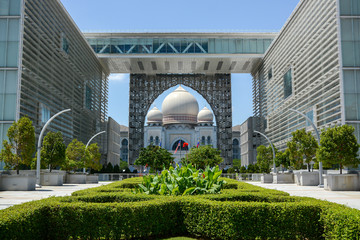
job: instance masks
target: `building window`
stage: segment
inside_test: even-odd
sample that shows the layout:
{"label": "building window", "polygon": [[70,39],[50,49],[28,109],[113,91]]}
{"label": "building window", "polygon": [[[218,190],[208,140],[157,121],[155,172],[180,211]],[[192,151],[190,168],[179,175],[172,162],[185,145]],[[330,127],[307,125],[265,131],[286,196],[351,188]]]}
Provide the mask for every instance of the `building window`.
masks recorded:
{"label": "building window", "polygon": [[233,139],[233,159],[240,159],[240,153],[239,140],[237,139]]}
{"label": "building window", "polygon": [[152,136],[150,136],[150,144],[153,144],[154,140],[154,137]]}
{"label": "building window", "polygon": [[123,146],[128,146],[128,140],[127,139],[123,139],[122,142],[122,146],[125,147]]}
{"label": "building window", "polygon": [[306,125],[307,127],[311,126],[311,122],[313,122],[313,110],[312,110],[308,112],[307,111],[306,115],[311,121],[310,123],[306,118]]}
{"label": "building window", "polygon": [[45,104],[40,104],[40,109],[41,119],[41,123],[45,124],[50,118],[50,108],[44,105]]}
{"label": "building window", "polygon": [[90,110],[92,109],[92,89],[87,85],[86,84],[85,91],[85,107]]}
{"label": "building window", "polygon": [[292,96],[292,74],[291,67],[285,74],[283,78],[284,80],[284,99],[290,96],[291,94]]}
{"label": "building window", "polygon": [[271,79],[273,75],[272,72],[272,68],[270,68],[268,72],[268,80],[270,80]]}
{"label": "building window", "polygon": [[205,136],[202,136],[201,141],[201,145],[205,145]]}
{"label": "building window", "polygon": [[64,33],[62,33],[61,36],[61,47],[62,51],[66,53],[67,55],[69,52],[69,44],[67,39]]}
{"label": "building window", "polygon": [[207,138],[207,145],[211,145],[211,137],[209,135]]}
{"label": "building window", "polygon": [[159,145],[159,141],[160,143],[159,138],[157,135],[155,138],[155,145]]}

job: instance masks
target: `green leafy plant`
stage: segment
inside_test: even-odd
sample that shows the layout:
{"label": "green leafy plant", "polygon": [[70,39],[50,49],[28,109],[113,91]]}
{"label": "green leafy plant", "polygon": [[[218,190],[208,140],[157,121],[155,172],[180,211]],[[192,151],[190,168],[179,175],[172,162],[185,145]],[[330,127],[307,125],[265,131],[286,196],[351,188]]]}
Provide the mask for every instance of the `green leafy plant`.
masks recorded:
{"label": "green leafy plant", "polygon": [[20,166],[23,165],[29,166],[32,160],[32,156],[35,151],[35,131],[31,121],[28,117],[24,116],[19,119],[19,121],[13,123],[8,130],[7,134],[9,141],[5,140],[3,142],[3,148],[0,154],[0,161],[5,161],[5,168],[10,169],[16,169],[18,175],[19,174]]}
{"label": "green leafy plant", "polygon": [[136,192],[144,193],[148,194],[171,195],[193,195],[198,194],[219,193],[223,186],[226,182],[218,179],[222,173],[218,166],[211,168],[208,165],[204,170],[200,169],[196,169],[189,164],[188,166],[178,167],[175,169],[171,167],[167,170],[163,170],[161,174],[155,176],[151,175],[143,177],[143,183],[136,188]]}
{"label": "green leafy plant", "polygon": [[50,132],[44,137],[43,146],[41,150],[41,164],[43,161],[45,165],[49,167],[50,171],[58,166],[62,166],[66,160],[65,155],[66,146],[65,146],[62,134],[59,132],[53,133],[55,132]]}
{"label": "green leafy plant", "polygon": [[340,169],[340,174],[342,174],[342,168],[345,166],[355,166],[360,163],[359,159],[357,154],[359,149],[359,145],[356,138],[354,134],[355,128],[346,124],[341,126],[336,126],[322,131],[321,135],[320,146],[317,152],[317,160],[320,162],[324,162],[325,165],[338,164]]}

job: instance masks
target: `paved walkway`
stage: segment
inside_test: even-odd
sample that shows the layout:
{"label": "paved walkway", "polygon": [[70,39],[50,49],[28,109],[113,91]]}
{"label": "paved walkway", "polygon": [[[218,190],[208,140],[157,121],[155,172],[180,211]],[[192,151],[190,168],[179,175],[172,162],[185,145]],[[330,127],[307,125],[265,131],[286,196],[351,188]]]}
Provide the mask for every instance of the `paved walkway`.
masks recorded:
{"label": "paved walkway", "polygon": [[316,186],[299,186],[295,184],[262,184],[261,182],[257,182],[247,181],[247,183],[266,188],[280,190],[288,193],[292,196],[297,196],[310,197],[318,199],[325,200],[345,205],[350,207],[355,208],[360,210],[360,191],[328,191],[323,189],[325,188],[320,188]]}
{"label": "paved walkway", "polygon": [[111,182],[100,182],[97,184],[65,184],[62,186],[43,186],[42,188],[38,188],[34,191],[0,191],[0,209],[4,209],[11,206],[34,200],[38,200],[52,196],[67,196],[76,191],[89,188],[96,187],[103,185],[109,184]]}

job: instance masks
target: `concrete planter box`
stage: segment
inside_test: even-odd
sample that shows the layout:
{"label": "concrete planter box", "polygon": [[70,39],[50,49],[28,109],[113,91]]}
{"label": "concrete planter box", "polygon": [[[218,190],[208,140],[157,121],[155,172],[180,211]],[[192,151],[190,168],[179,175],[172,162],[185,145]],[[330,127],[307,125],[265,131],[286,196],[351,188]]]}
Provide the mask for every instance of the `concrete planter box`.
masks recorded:
{"label": "concrete planter box", "polygon": [[261,176],[263,176],[263,174],[252,174],[252,181],[261,181]]}
{"label": "concrete planter box", "polygon": [[297,185],[306,186],[318,186],[319,184],[319,172],[315,171],[316,172],[299,172],[294,174],[294,178],[295,182]]}
{"label": "concrete planter box", "polygon": [[276,184],[293,184],[294,182],[294,174],[292,173],[275,173],[273,176],[273,183]]}
{"label": "concrete planter box", "polygon": [[97,184],[99,180],[99,176],[97,175],[89,174],[91,175],[86,175],[86,183],[89,184]]}
{"label": "concrete planter box", "polygon": [[261,183],[273,183],[273,175],[271,174],[262,174],[261,179]]}
{"label": "concrete planter box", "polygon": [[324,175],[324,188],[325,190],[336,191],[358,191],[360,190],[360,186],[359,175],[357,174],[327,174],[329,175]]}
{"label": "concrete planter box", "polygon": [[40,177],[40,184],[43,186],[62,186],[63,184],[63,175],[62,173],[54,172],[41,172]]}
{"label": "concrete planter box", "polygon": [[2,174],[1,176],[0,174],[0,190],[5,191],[34,191],[35,189],[36,180],[36,176],[34,175],[25,174],[13,175]]}
{"label": "concrete planter box", "polygon": [[73,184],[86,184],[86,175],[84,174],[71,174],[67,173],[66,176],[66,183]]}

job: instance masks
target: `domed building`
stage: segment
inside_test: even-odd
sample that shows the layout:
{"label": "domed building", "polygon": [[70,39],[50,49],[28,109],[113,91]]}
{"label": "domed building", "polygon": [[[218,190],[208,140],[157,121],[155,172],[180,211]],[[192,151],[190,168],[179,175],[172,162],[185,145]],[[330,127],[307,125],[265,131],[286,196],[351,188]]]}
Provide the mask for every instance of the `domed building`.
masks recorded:
{"label": "domed building", "polygon": [[[180,86],[168,95],[162,103],[162,111],[155,107],[148,112],[144,135],[144,145],[145,147],[151,144],[158,145],[166,149],[174,154],[175,160],[177,163],[186,153],[191,147],[199,145],[211,145],[215,148],[217,146],[216,137],[216,126],[213,125],[214,121],[213,113],[205,106],[200,112],[198,103],[195,97],[181,86]],[[189,145],[183,148],[183,144],[185,141]]]}

